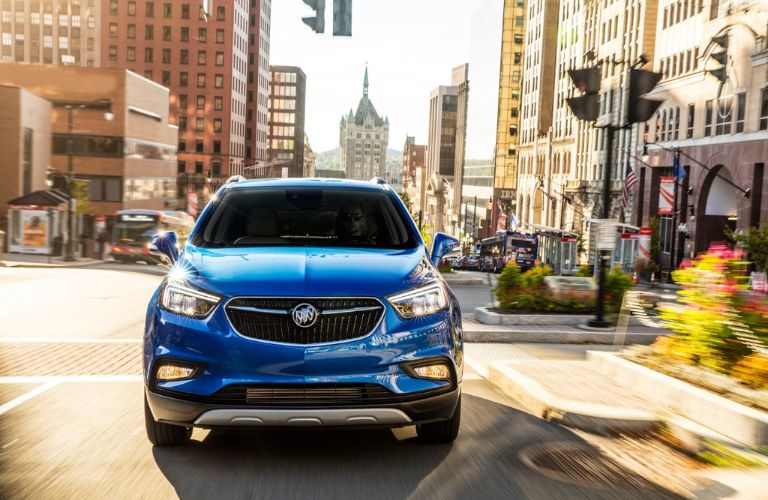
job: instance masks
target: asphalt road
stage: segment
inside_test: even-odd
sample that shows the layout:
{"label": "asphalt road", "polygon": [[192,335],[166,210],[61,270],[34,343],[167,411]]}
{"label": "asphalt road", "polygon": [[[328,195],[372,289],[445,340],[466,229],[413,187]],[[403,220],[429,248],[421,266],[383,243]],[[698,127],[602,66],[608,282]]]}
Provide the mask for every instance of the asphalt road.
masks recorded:
{"label": "asphalt road", "polygon": [[[142,407],[142,384],[138,370],[141,329],[147,298],[160,279],[152,270],[107,264],[98,269],[0,269],[0,363],[0,498],[516,498],[665,498],[673,495],[623,471],[615,472],[605,484],[541,471],[522,458],[553,443],[570,443],[588,451],[590,446],[569,430],[531,416],[468,367],[465,380],[461,433],[453,445],[426,445],[416,441],[414,429],[338,431],[316,430],[195,430],[191,446],[175,449],[153,448],[145,437]],[[579,351],[560,351],[553,346],[540,348],[543,355],[579,356]]]}

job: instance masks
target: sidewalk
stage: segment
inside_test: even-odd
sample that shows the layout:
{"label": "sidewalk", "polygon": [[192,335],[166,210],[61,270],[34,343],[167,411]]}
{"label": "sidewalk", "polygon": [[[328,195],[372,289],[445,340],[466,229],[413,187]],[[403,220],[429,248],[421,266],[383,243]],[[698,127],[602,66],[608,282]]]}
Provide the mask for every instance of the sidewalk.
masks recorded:
{"label": "sidewalk", "polygon": [[108,261],[88,258],[77,258],[77,260],[72,262],[66,262],[60,257],[49,257],[46,255],[8,254],[0,254],[0,267],[42,268],[70,268],[87,267],[105,263]]}
{"label": "sidewalk", "polygon": [[561,343],[584,344],[652,344],[659,335],[667,335],[670,331],[645,326],[629,325],[626,330],[620,329],[616,331],[593,331],[581,329],[575,326],[567,325],[516,325],[512,326],[483,324],[475,320],[473,313],[462,313],[462,319],[465,342],[526,343]]}

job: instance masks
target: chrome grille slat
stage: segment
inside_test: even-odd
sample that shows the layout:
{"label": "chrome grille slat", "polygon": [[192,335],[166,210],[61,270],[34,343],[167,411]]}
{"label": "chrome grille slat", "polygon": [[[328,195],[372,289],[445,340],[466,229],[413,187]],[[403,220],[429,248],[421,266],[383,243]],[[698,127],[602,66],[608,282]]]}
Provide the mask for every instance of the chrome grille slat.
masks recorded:
{"label": "chrome grille slat", "polygon": [[[224,310],[233,327],[241,336],[278,343],[305,345],[323,344],[350,340],[368,335],[374,330],[383,317],[385,309],[381,302],[373,298],[248,298],[243,297],[230,300]],[[302,302],[312,304],[320,313],[317,322],[310,328],[300,328],[294,323],[290,311]]]}

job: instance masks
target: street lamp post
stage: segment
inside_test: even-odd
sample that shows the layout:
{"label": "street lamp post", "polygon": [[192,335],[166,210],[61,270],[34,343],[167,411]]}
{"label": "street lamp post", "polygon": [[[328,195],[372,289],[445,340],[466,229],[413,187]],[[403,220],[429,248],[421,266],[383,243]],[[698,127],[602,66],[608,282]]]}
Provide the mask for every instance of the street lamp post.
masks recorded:
{"label": "street lamp post", "polygon": [[74,254],[74,220],[75,216],[74,183],[74,168],[73,164],[74,150],[74,141],[73,136],[74,128],[73,124],[74,120],[74,113],[76,109],[94,109],[103,110],[105,120],[109,121],[113,120],[112,105],[111,99],[99,99],[88,102],[66,101],[53,102],[55,106],[67,108],[67,192],[69,197],[68,204],[68,232],[67,243],[65,249],[64,261],[70,262],[76,260]]}

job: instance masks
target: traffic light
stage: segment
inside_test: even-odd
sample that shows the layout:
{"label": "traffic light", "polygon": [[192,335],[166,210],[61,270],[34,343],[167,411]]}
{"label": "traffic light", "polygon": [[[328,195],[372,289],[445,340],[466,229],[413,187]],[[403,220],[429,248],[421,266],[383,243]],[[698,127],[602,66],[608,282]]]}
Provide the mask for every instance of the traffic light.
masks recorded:
{"label": "traffic light", "polygon": [[352,36],[352,0],[334,0],[334,27],[333,36]]}
{"label": "traffic light", "polygon": [[628,123],[634,123],[645,122],[650,119],[662,103],[662,101],[643,98],[644,95],[652,91],[663,75],[660,73],[638,69],[631,69],[629,77],[628,105],[627,118]]}
{"label": "traffic light", "polygon": [[305,4],[311,7],[315,12],[315,17],[303,17],[302,19],[304,23],[317,33],[324,33],[325,29],[325,0],[303,0]]}
{"label": "traffic light", "polygon": [[707,72],[712,74],[720,81],[722,86],[726,82],[727,78],[728,42],[728,33],[724,33],[711,39],[711,42],[723,49],[715,52],[714,50],[709,56],[716,61],[720,65],[716,68],[711,70],[707,70]]}
{"label": "traffic light", "polygon": [[601,72],[599,67],[588,68],[575,70],[568,70],[568,73],[575,86],[583,95],[579,97],[575,97],[566,99],[568,105],[573,113],[579,120],[588,121],[596,121],[600,113],[600,99],[599,95],[601,80]]}

